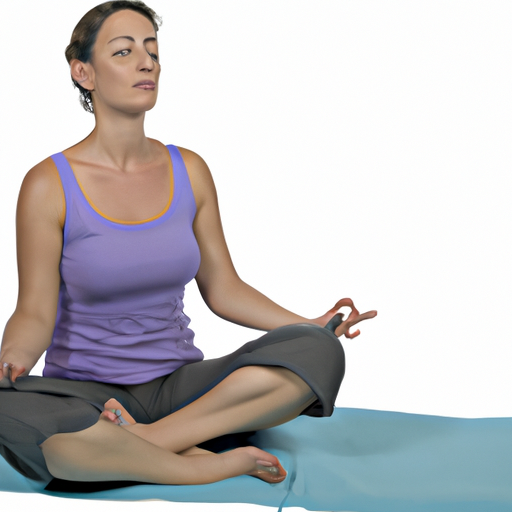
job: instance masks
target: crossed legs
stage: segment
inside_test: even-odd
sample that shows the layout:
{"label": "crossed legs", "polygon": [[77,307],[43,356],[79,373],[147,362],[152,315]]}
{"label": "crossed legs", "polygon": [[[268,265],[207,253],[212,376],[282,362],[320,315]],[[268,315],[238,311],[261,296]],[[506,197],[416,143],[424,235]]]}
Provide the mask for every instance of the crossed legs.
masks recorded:
{"label": "crossed legs", "polygon": [[82,481],[129,480],[166,484],[199,484],[208,483],[243,474],[257,476],[269,482],[282,481],[286,475],[275,456],[253,447],[238,448],[218,455],[192,448],[197,444],[225,434],[268,428],[292,420],[317,399],[307,384],[291,371],[281,367],[249,366],[235,371],[202,397],[169,416],[149,425],[137,424],[119,427],[103,415],[94,426],[79,432],[52,435],[41,446],[50,473],[59,478]]}

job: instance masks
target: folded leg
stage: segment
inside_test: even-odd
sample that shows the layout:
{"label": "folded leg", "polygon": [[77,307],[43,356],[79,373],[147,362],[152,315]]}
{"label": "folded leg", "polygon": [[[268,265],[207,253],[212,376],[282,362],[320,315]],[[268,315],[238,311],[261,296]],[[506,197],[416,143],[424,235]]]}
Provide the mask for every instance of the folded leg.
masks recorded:
{"label": "folded leg", "polygon": [[50,473],[55,477],[68,480],[90,481],[130,480],[161,484],[205,484],[244,474],[252,475],[271,483],[282,481],[287,475],[275,457],[255,447],[241,448],[220,454],[204,453],[193,453],[188,456],[180,455],[158,447],[123,429],[101,416],[99,420],[94,426],[78,432],[52,435],[40,445]]}

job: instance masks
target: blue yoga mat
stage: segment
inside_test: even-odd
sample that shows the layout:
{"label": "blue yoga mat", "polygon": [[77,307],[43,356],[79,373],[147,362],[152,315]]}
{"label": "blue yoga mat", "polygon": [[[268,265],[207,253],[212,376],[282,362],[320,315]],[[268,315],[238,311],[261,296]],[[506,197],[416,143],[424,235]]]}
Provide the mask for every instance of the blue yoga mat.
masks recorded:
{"label": "blue yoga mat", "polygon": [[[177,502],[248,503],[277,507],[297,506],[316,511],[388,512],[512,512],[512,418],[464,419],[359,409],[337,408],[331,418],[300,417],[285,425],[257,433],[252,440],[256,445],[277,455],[288,472],[288,478],[280,484],[270,485],[254,478],[243,476],[213,484],[197,486],[170,486],[142,485],[88,494],[72,494],[76,498],[86,499],[133,500],[158,499]],[[61,496],[44,490],[44,485],[22,477],[0,458],[0,491],[35,492]]]}

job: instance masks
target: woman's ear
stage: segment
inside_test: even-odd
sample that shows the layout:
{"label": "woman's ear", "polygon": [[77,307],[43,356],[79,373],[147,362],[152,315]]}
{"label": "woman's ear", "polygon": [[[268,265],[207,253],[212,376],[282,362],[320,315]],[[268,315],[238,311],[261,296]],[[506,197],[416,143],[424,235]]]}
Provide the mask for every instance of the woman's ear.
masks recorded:
{"label": "woman's ear", "polygon": [[72,78],[83,88],[91,91],[94,90],[94,85],[92,79],[92,72],[91,67],[77,59],[72,59],[70,63],[70,70]]}

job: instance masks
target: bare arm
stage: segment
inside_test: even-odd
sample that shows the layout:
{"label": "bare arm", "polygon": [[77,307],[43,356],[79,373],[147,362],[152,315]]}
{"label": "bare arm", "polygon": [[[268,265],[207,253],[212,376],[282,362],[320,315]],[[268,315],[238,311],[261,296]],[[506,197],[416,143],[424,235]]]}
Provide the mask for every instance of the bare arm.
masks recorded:
{"label": "bare arm", "polygon": [[365,319],[374,317],[376,312],[370,312],[360,315],[347,298],[340,301],[324,315],[315,319],[307,319],[283,308],[240,279],[235,269],[228,250],[222,228],[216,192],[211,174],[205,162],[196,154],[184,149],[180,149],[189,173],[196,201],[197,211],[194,223],[194,230],[201,253],[201,263],[196,279],[201,294],[209,308],[219,316],[237,324],[262,330],[269,330],[281,326],[296,323],[312,323],[323,326],[333,317],[341,306],[351,306],[350,325],[346,323],[335,332],[339,335],[347,334],[351,337],[356,336],[348,333],[349,327]]}
{"label": "bare arm", "polygon": [[0,353],[0,381],[9,374],[6,365],[10,365],[10,372],[13,380],[20,375],[28,374],[39,358],[50,344],[55,322],[60,281],[59,265],[62,248],[62,228],[64,217],[64,199],[58,173],[51,159],[47,159],[36,166],[26,175],[21,188],[18,203],[16,223],[17,235],[17,251],[19,282],[19,291],[16,309],[6,325]]}

